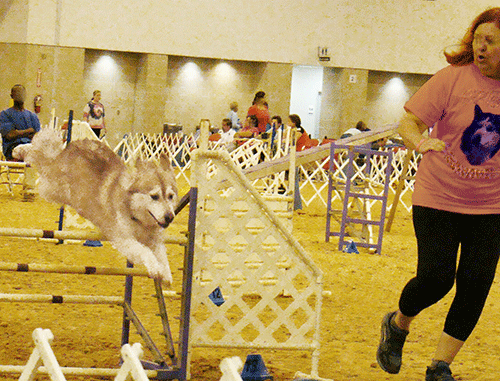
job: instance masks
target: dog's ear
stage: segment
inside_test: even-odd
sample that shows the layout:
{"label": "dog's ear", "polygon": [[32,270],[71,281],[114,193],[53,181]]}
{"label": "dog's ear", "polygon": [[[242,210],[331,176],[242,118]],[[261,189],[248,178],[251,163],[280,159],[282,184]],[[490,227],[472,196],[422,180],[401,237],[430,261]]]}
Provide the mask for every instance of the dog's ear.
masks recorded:
{"label": "dog's ear", "polygon": [[137,171],[139,171],[144,168],[144,162],[140,157],[136,157],[134,161],[133,168]]}
{"label": "dog's ear", "polygon": [[172,168],[171,162],[170,158],[168,154],[164,152],[162,152],[160,156],[160,167],[164,169],[165,170],[171,170]]}

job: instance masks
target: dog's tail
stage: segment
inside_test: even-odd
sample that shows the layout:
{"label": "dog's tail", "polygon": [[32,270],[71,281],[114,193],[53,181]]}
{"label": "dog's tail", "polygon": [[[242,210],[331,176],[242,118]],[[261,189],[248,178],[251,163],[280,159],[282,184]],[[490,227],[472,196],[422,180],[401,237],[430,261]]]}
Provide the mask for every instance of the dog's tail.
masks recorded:
{"label": "dog's tail", "polygon": [[37,133],[36,133],[32,140],[32,146],[27,155],[26,162],[36,167],[40,170],[46,165],[52,163],[56,158],[59,153],[61,153],[64,147],[63,141],[58,131],[51,128],[43,128]]}

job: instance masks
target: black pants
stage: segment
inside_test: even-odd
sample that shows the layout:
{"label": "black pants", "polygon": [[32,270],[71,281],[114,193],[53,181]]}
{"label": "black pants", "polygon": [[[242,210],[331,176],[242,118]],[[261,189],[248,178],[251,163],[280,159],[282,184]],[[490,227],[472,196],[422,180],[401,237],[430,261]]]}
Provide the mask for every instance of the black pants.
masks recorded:
{"label": "black pants", "polygon": [[92,128],[93,131],[98,138],[100,138],[101,130],[101,128]]}
{"label": "black pants", "polygon": [[[465,341],[472,332],[481,314],[494,278],[500,253],[500,215],[467,215],[414,206],[413,211],[413,220],[418,248],[418,256],[417,275],[407,283],[402,292],[399,303],[399,308],[404,315],[412,317],[441,299],[450,291],[456,280],[456,293],[445,322],[444,332],[456,339]],[[457,269],[457,258],[460,245],[460,256]]]}

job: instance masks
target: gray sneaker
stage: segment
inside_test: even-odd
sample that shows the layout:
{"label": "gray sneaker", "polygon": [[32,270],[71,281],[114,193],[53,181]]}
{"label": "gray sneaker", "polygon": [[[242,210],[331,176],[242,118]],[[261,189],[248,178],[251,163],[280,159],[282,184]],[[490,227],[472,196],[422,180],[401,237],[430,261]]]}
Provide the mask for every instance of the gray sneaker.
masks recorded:
{"label": "gray sneaker", "polygon": [[439,361],[436,367],[427,367],[426,376],[426,381],[456,381],[452,374],[450,369],[449,364],[443,361]]}
{"label": "gray sneaker", "polygon": [[391,322],[396,313],[397,312],[392,312],[385,315],[382,322],[380,343],[377,352],[377,361],[381,368],[388,373],[395,374],[399,373],[402,361],[402,352],[405,341],[408,334],[408,331],[401,329]]}

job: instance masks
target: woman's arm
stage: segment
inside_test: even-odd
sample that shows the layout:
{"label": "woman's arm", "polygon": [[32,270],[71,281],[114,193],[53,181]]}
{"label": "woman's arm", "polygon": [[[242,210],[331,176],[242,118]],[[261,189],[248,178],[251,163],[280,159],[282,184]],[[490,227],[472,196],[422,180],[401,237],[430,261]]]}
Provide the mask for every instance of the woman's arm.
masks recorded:
{"label": "woman's arm", "polygon": [[409,111],[408,110],[401,120],[397,131],[403,139],[407,147],[415,150],[421,153],[424,153],[430,150],[439,151],[443,151],[445,148],[445,143],[441,140],[424,136],[423,133],[428,130],[428,126],[414,114]]}

